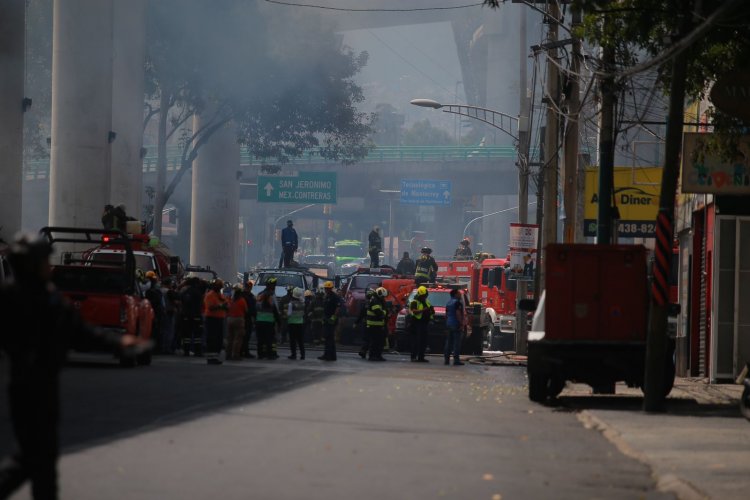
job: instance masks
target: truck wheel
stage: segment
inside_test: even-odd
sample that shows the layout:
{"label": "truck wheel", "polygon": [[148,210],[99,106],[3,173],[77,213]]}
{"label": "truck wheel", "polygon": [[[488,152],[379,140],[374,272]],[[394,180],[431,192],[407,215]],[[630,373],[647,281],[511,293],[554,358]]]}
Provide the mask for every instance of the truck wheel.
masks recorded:
{"label": "truck wheel", "polygon": [[152,354],[149,350],[149,352],[145,352],[141,354],[137,355],[137,362],[138,364],[143,366],[147,366],[151,365],[152,361]]}
{"label": "truck wheel", "polygon": [[742,395],[740,399],[740,406],[741,414],[748,420],[750,420],[750,386],[745,384]]}
{"label": "truck wheel", "polygon": [[135,355],[120,355],[119,361],[120,365],[121,366],[127,368],[132,368],[136,366],[137,364],[137,360]]}
{"label": "truck wheel", "polygon": [[548,388],[548,396],[551,398],[556,398],[562,391],[565,387],[567,381],[563,378],[558,376],[553,376],[550,380]]}
{"label": "truck wheel", "polygon": [[534,402],[541,403],[546,401],[548,394],[548,386],[550,379],[549,375],[541,371],[529,369],[528,373],[529,385],[529,399]]}
{"label": "truck wheel", "polygon": [[669,395],[673,387],[676,373],[676,369],[675,364],[673,359],[670,355],[665,364],[664,385],[664,397]]}

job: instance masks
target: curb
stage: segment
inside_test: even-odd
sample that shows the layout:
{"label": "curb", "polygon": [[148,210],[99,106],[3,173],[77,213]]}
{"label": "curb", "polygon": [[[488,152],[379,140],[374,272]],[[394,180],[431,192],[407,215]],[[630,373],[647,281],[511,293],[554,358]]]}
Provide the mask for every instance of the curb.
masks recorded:
{"label": "curb", "polygon": [[586,429],[596,429],[623,454],[640,462],[649,467],[657,489],[662,492],[675,494],[679,500],[706,500],[711,498],[710,496],[687,481],[674,474],[659,474],[646,456],[629,445],[615,428],[587,410],[577,412],[577,417]]}

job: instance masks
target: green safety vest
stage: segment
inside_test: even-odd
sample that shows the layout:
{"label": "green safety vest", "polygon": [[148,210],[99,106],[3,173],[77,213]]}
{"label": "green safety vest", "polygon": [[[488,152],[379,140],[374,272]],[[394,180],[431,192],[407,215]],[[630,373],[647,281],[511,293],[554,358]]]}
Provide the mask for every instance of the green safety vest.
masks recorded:
{"label": "green safety vest", "polygon": [[276,320],[273,309],[273,304],[269,305],[265,302],[266,296],[262,295],[257,302],[257,307],[258,309],[256,318],[256,322],[261,323],[275,323]]}
{"label": "green safety vest", "polygon": [[291,313],[288,317],[288,324],[303,324],[304,322],[305,305],[304,302],[297,300],[292,300],[292,309]]}
{"label": "green safety vest", "polygon": [[432,271],[430,264],[428,263],[430,259],[425,258],[421,258],[416,262],[415,277],[429,278]]}
{"label": "green safety vest", "polygon": [[[413,317],[418,320],[422,319],[423,312],[432,306],[427,298],[424,303],[418,300],[413,300],[410,304],[410,312]],[[416,304],[416,312],[412,311],[412,305]]]}

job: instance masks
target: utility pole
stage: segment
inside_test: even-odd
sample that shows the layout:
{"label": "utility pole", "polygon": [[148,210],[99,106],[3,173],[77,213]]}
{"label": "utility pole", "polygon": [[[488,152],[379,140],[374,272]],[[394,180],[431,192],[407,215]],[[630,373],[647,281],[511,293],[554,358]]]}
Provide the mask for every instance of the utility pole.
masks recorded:
{"label": "utility pole", "polygon": [[[600,81],[601,105],[599,139],[599,172],[598,195],[597,234],[597,245],[607,245],[611,243],[613,230],[612,225],[612,203],[615,135],[614,131],[615,83],[612,75],[614,68],[614,46],[610,43],[603,47],[602,58],[602,69],[605,74]],[[605,32],[608,22],[605,17]]]}
{"label": "utility pole", "polygon": [[[661,412],[665,410],[666,363],[671,363],[671,356],[668,352],[667,321],[669,303],[668,281],[672,251],[674,208],[681,150],[684,115],[685,81],[687,76],[687,57],[684,51],[677,54],[673,61],[666,135],[665,154],[656,231],[655,257],[653,271],[654,276],[649,315],[644,383],[644,412]],[[690,3],[684,6],[681,14],[683,18],[680,35],[685,36],[690,30],[692,20]]]}
{"label": "utility pole", "polygon": [[[558,51],[555,45],[558,37],[558,24],[561,16],[559,7],[556,2],[549,2],[547,9],[546,21],[549,25],[547,42],[550,46],[547,53],[547,108],[545,142],[545,152],[542,162],[544,184],[543,188],[544,198],[544,210],[542,224],[542,249],[548,245],[557,241],[558,212],[558,166],[559,118],[558,114],[559,100],[559,74],[556,62]],[[537,266],[537,270],[540,275],[540,289],[544,289],[545,283],[544,266]],[[543,250],[542,263],[546,262],[546,257]]]}
{"label": "utility pole", "polygon": [[[580,101],[580,88],[579,83],[580,63],[582,56],[581,40],[574,37],[572,45],[571,63],[566,86],[567,118],[564,140],[564,154],[563,195],[565,215],[563,233],[565,243],[575,243],[578,238],[580,222],[578,220],[578,179],[579,129],[578,125]],[[572,8],[572,27],[574,28],[581,23],[581,13],[579,9]]]}
{"label": "utility pole", "polygon": [[[519,85],[520,113],[518,125],[518,178],[519,182],[518,201],[518,217],[519,223],[524,224],[528,223],[528,180],[529,170],[527,150],[527,146],[529,131],[529,114],[527,92],[527,68],[526,51],[527,39],[526,26],[527,12],[525,7],[521,6],[518,10],[519,16]],[[523,280],[517,280],[516,327],[516,338],[515,347],[518,354],[527,354],[527,344],[526,311],[521,310],[518,306],[518,301],[526,298],[527,290],[527,282]]]}

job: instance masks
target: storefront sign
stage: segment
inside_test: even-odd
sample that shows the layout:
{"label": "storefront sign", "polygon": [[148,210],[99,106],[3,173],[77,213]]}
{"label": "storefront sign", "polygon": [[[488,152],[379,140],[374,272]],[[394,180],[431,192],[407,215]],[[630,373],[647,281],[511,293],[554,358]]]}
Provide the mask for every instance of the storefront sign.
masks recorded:
{"label": "storefront sign", "polygon": [[706,142],[712,135],[701,133],[684,133],[683,140],[682,193],[709,193],[723,195],[743,195],[750,194],[750,136],[743,137],[740,141],[737,154],[730,160],[724,160],[715,154],[706,152]]}
{"label": "storefront sign", "polygon": [[710,99],[716,108],[725,113],[731,116],[746,120],[750,120],[750,71],[744,70],[737,70],[729,73],[720,77],[713,86],[710,93]]}
{"label": "storefront sign", "polygon": [[[662,174],[662,167],[614,167],[614,199],[620,215],[618,227],[618,237],[653,237],[655,233],[655,223],[659,204]],[[587,169],[585,180],[584,236],[596,236],[597,228],[598,202],[598,169]]]}

